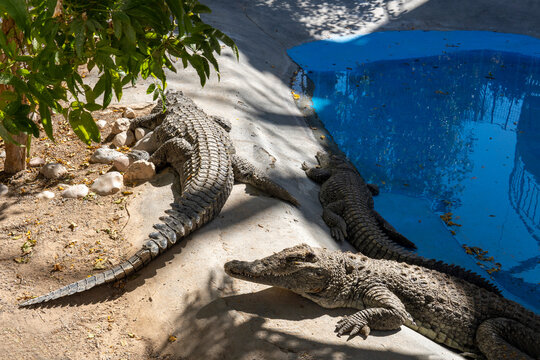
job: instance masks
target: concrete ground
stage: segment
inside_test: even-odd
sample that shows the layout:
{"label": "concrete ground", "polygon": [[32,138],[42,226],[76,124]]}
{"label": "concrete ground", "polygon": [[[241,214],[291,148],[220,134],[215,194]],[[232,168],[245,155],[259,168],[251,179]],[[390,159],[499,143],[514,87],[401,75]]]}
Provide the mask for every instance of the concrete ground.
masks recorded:
{"label": "concrete ground", "polygon": [[[318,199],[318,187],[305,177],[300,167],[303,161],[314,161],[313,155],[322,147],[295,105],[291,96],[290,79],[297,67],[286,55],[287,48],[306,42],[337,35],[385,30],[430,29],[470,29],[520,33],[540,37],[540,2],[533,0],[511,2],[500,0],[430,0],[370,0],[364,1],[326,0],[252,0],[246,1],[208,0],[203,2],[214,11],[205,19],[235,39],[240,51],[239,62],[227,50],[220,59],[221,82],[213,78],[202,90],[195,72],[190,70],[170,75],[169,87],[181,89],[209,114],[223,116],[233,122],[232,136],[238,152],[264,168],[299,200],[301,207],[297,208],[266,196],[242,184],[237,185],[218,218],[142,270],[139,277],[127,283],[125,297],[129,306],[124,309],[125,317],[132,319],[132,331],[152,344],[149,350],[155,356],[185,359],[459,359],[458,355],[405,327],[392,333],[374,331],[366,340],[359,337],[349,340],[336,337],[333,331],[339,317],[352,312],[346,309],[326,310],[290,292],[231,279],[223,273],[223,263],[233,259],[251,260],[302,242],[317,246],[337,248],[320,216],[322,212]],[[143,194],[130,207],[131,220],[125,230],[126,236],[137,248],[173,197],[170,185],[143,184]],[[148,101],[143,84],[124,91],[124,104]],[[168,335],[175,335],[178,341],[168,342]]]}

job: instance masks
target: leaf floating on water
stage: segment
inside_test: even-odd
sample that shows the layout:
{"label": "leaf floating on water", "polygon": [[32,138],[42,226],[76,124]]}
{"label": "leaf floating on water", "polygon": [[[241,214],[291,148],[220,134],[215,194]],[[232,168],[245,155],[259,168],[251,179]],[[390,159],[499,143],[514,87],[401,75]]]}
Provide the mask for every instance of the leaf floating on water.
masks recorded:
{"label": "leaf floating on water", "polygon": [[501,270],[502,264],[494,261],[494,257],[492,256],[487,257],[488,251],[482,249],[478,247],[470,247],[464,244],[462,246],[467,254],[474,256],[478,260],[477,264],[482,268],[486,269],[486,271],[490,275]]}
{"label": "leaf floating on water", "polygon": [[448,226],[455,226],[460,227],[463,225],[454,222],[452,221],[453,219],[453,213],[449,212],[442,215],[440,215],[441,220]]}
{"label": "leaf floating on water", "polygon": [[447,92],[440,90],[436,90],[435,93],[438,94],[445,95],[449,95],[449,92]]}

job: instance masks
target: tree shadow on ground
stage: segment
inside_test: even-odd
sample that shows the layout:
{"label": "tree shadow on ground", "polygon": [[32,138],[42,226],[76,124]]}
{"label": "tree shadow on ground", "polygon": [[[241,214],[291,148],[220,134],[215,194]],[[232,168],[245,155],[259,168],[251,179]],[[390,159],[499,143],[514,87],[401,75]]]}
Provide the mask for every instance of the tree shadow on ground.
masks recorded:
{"label": "tree shadow on ground", "polygon": [[[394,359],[399,360],[428,359],[430,354],[411,355],[388,350],[361,349],[364,340],[358,337],[353,339],[337,338],[333,332],[333,325],[340,317],[351,313],[351,309],[325,309],[291,292],[274,288],[270,288],[250,294],[236,295],[232,279],[226,276],[219,280],[213,272],[204,289],[184,295],[185,308],[174,321],[175,330],[173,332],[178,342],[165,342],[147,350],[155,356],[176,359],[305,359]],[[373,337],[386,336],[393,332],[374,332]],[[330,324],[327,318],[320,319],[327,314],[331,316]]]}

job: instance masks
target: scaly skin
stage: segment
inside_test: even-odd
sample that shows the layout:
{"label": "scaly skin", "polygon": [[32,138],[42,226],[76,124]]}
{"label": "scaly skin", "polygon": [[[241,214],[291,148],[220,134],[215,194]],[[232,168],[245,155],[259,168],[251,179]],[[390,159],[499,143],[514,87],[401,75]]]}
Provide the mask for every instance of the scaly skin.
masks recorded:
{"label": "scaly skin", "polygon": [[[234,153],[234,147],[227,133],[231,125],[221,118],[209,117],[181,92],[169,91],[166,96],[167,108],[165,113],[161,112],[162,106],[158,103],[151,114],[134,120],[131,125],[133,128],[140,127],[154,129],[145,148],[152,153],[149,159],[158,168],[170,164],[180,176],[182,195],[176,203],[171,204],[172,208],[165,211],[167,215],[160,218],[162,222],[154,225],[156,231],[151,233],[142,248],[126,261],[111,269],[76,282],[42,296],[23,302],[19,306],[26,306],[44,302],[87,290],[97,285],[108,283],[123,279],[140,269],[180,240],[213,219],[220,211],[231,192],[235,180],[249,183],[272,195],[297,205],[296,200],[284,189],[272,181],[262,172]],[[144,151],[133,152],[134,158],[144,158],[148,156]]]}
{"label": "scaly skin", "polygon": [[477,274],[455,265],[450,265],[442,262],[424,258],[405,248],[414,249],[414,244],[400,234],[374,210],[374,203],[372,195],[378,195],[378,190],[375,185],[366,184],[359,172],[346,158],[335,155],[330,155],[319,152],[316,157],[319,163],[318,167],[309,167],[305,162],[302,166],[309,178],[318,183],[322,184],[319,197],[323,208],[323,219],[330,228],[332,236],[339,241],[346,239],[361,253],[372,258],[394,260],[414,265],[418,265],[457,276],[486,289],[499,294],[499,290],[491,283]]}
{"label": "scaly skin", "polygon": [[288,289],[309,299],[326,308],[356,308],[358,312],[339,321],[336,328],[338,336],[348,333],[352,336],[359,334],[367,337],[371,329],[380,330],[393,330],[405,325],[435,341],[469,354],[483,354],[489,359],[540,359],[540,317],[516,303],[461,279],[430,269],[389,260],[375,260],[362,255],[316,248],[303,244],[282,251],[268,257],[250,262],[233,260],[225,264],[225,272],[233,277],[249,281]]}

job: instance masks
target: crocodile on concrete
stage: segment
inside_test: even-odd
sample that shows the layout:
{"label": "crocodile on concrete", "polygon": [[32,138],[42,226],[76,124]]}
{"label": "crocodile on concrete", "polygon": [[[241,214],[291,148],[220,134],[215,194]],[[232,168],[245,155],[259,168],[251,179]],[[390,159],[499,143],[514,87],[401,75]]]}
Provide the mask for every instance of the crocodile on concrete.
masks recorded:
{"label": "crocodile on concrete", "polygon": [[371,330],[394,330],[405,325],[433,340],[463,352],[463,355],[474,356],[481,353],[489,359],[540,359],[540,317],[516,303],[461,279],[431,269],[390,260],[373,259],[363,255],[310,247],[304,244],[285,249],[268,257],[250,262],[234,260],[225,264],[225,272],[233,277],[249,281],[288,289],[309,299],[326,308],[352,308],[360,310],[352,315],[345,317],[337,323],[336,330],[338,337],[348,332],[352,338],[356,333],[367,337]]}
{"label": "crocodile on concrete", "polygon": [[462,278],[476,285],[499,294],[499,289],[490,282],[479,275],[456,265],[447,264],[443,262],[425,258],[409,250],[415,248],[414,244],[398,232],[379,214],[374,209],[374,202],[372,196],[379,194],[376,185],[367,184],[354,166],[343,156],[318,152],[316,157],[320,165],[310,168],[305,162],[301,165],[309,178],[321,185],[319,197],[323,208],[323,219],[330,228],[332,237],[340,242],[346,239],[361,253],[372,258],[394,260],[422,266]]}
{"label": "crocodile on concrete", "polygon": [[160,217],[161,222],[152,226],[156,231],[151,233],[142,248],[126,261],[111,269],[73,283],[44,295],[22,302],[19,306],[26,306],[41,303],[90,289],[97,285],[121,280],[137,271],[171,247],[178,241],[210,221],[219,213],[230,194],[235,180],[251,184],[267,193],[296,205],[297,201],[287,191],[267,177],[264,173],[236,154],[228,132],[231,126],[225,119],[209,116],[196,106],[192,100],[178,91],[169,91],[166,95],[166,112],[162,111],[162,104],[158,103],[151,114],[133,120],[131,124],[133,128],[142,127],[154,130],[141,142],[143,150],[134,151],[132,155],[136,158],[147,157],[158,169],[170,164],[179,175],[182,192],[180,197],[166,212],[167,216]]}

